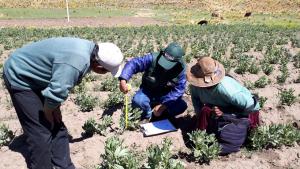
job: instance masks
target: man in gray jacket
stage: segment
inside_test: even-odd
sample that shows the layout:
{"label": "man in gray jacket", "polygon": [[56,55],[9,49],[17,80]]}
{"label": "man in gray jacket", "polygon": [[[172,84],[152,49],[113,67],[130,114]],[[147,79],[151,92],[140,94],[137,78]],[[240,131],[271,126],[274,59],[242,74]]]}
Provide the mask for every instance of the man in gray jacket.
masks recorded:
{"label": "man in gray jacket", "polygon": [[120,66],[123,60],[123,56],[119,48],[115,45],[111,43],[101,43],[95,44],[94,42],[78,38],[64,37],[59,38],[52,38],[43,40],[26,45],[12,53],[4,65],[3,76],[17,114],[28,143],[30,152],[30,162],[29,167],[33,169],[50,169],[54,168],[71,169],[75,168],[70,158],[69,149],[69,143],[67,129],[63,123],[60,108],[61,103],[67,99],[69,91],[91,70],[100,74],[111,72],[113,76],[118,77],[121,72]]}

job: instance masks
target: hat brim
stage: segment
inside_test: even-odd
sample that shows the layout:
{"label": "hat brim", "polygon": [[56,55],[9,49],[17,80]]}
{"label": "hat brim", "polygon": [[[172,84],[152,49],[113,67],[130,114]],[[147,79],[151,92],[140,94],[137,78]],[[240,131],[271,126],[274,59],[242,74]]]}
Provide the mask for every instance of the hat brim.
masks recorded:
{"label": "hat brim", "polygon": [[162,55],[158,61],[158,64],[164,68],[164,69],[169,70],[175,66],[177,62],[172,62],[168,60],[163,56]]}
{"label": "hat brim", "polygon": [[201,71],[201,68],[197,65],[199,64],[192,65],[194,66],[189,66],[187,70],[187,78],[188,82],[194,86],[205,88],[206,87],[210,87],[215,85],[219,83],[223,79],[225,75],[225,71],[224,66],[217,61],[215,61],[217,66],[220,71],[220,73],[217,73],[213,80],[210,82],[209,83],[205,82],[204,77],[200,77],[196,75],[193,72]]}
{"label": "hat brim", "polygon": [[117,77],[119,77],[121,74],[123,68],[123,64],[122,64],[118,66],[113,68],[111,71],[112,76]]}

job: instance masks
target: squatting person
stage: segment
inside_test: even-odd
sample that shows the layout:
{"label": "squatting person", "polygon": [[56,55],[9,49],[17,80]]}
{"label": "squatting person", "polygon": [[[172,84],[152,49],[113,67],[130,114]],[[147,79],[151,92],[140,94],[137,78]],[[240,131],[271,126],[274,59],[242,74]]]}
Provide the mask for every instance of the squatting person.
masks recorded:
{"label": "squatting person", "polygon": [[248,130],[257,126],[259,121],[259,111],[260,107],[257,98],[252,95],[249,90],[242,86],[241,84],[231,77],[225,75],[225,70],[222,64],[210,57],[202,57],[191,67],[187,71],[187,79],[191,85],[190,88],[191,96],[194,109],[197,116],[197,128],[201,130],[205,130],[209,133],[214,133],[217,137],[222,149],[220,155],[238,151],[246,139]]}
{"label": "squatting person", "polygon": [[132,106],[141,108],[143,111],[142,119],[148,120],[152,117],[162,117],[163,114],[165,118],[166,117],[174,117],[174,116],[182,113],[186,110],[187,106],[186,102],[181,98],[184,93],[186,84],[185,61],[184,63],[183,57],[185,53],[181,46],[177,43],[173,42],[168,45],[165,49],[159,52],[155,52],[147,54],[143,56],[135,58],[126,63],[119,78],[120,82],[120,90],[125,93],[128,93],[127,83],[133,75],[139,72],[144,72],[142,78],[142,83],[139,90],[135,94],[132,101]]}

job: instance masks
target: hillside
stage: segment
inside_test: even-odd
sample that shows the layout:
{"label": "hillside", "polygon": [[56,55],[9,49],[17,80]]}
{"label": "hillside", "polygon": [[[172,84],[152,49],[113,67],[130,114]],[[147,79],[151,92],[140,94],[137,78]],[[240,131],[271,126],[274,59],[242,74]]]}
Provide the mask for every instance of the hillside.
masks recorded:
{"label": "hillside", "polygon": [[[106,6],[129,7],[144,7],[148,8],[155,7],[169,7],[184,8],[201,10],[208,11],[213,11],[217,10],[226,11],[250,11],[268,13],[296,13],[296,14],[300,12],[300,0],[284,0],[286,1],[278,0],[213,0],[215,1],[207,0],[148,0],[141,1],[139,0],[100,0],[77,0],[75,1],[69,1],[70,7],[72,8],[85,7]],[[0,0],[0,8],[65,8],[65,0],[50,0],[46,1],[42,0],[13,0],[15,1],[7,0]]]}

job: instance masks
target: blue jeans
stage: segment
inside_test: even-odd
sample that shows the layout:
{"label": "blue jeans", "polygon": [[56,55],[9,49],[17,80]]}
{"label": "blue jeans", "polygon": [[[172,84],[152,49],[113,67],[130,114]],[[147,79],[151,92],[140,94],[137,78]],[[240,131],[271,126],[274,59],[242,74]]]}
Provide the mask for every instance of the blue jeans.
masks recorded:
{"label": "blue jeans", "polygon": [[[156,105],[161,104],[161,95],[160,97],[156,96],[152,96],[149,92],[142,89],[139,89],[135,94],[132,100],[132,106],[134,107],[138,107],[142,109],[144,114],[142,115],[146,118],[150,118],[152,114],[152,107]],[[182,113],[187,109],[187,104],[181,97],[176,100],[171,102],[167,107],[168,116],[172,117]]]}

